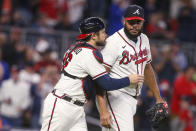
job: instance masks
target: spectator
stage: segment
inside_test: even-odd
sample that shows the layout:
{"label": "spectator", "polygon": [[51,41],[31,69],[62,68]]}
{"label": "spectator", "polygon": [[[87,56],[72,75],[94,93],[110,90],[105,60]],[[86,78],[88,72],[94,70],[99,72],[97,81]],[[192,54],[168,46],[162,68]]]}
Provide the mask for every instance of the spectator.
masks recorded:
{"label": "spectator", "polygon": [[1,86],[2,81],[3,81],[9,78],[10,76],[10,72],[9,65],[4,61],[2,61],[2,52],[0,47],[0,88]]}
{"label": "spectator", "polygon": [[170,17],[173,19],[177,19],[178,15],[179,15],[180,9],[186,6],[188,7],[189,6],[190,8],[191,4],[191,0],[171,0],[170,4],[171,2],[170,7]]}
{"label": "spectator", "polygon": [[1,12],[0,17],[0,25],[2,26],[6,26],[11,25],[11,14],[8,12]]}
{"label": "spectator", "polygon": [[0,33],[0,86],[1,88],[1,84],[3,80],[8,79],[10,75],[10,71],[8,63],[5,61],[4,61],[2,57],[3,57],[3,53],[2,55],[3,51],[2,50],[6,43],[6,35],[4,33]]}
{"label": "spectator", "polygon": [[58,70],[57,70],[56,66],[52,65],[48,65],[47,67],[46,65],[46,69],[41,76],[41,79],[39,83],[38,84],[38,89],[40,94],[43,99],[53,90],[54,84],[55,86],[59,78]]}
{"label": "spectator", "polygon": [[161,57],[161,55],[158,48],[156,44],[152,42],[151,44],[150,51],[151,49],[152,60],[153,58],[152,65],[155,66],[153,65],[160,61]]}
{"label": "spectator", "polygon": [[44,98],[52,91],[54,86],[58,80],[59,78],[59,74],[57,69],[56,66],[52,65],[49,65],[45,67],[46,69],[42,73],[40,77],[41,77],[39,82],[38,83],[33,85],[31,89],[31,93],[33,97],[32,114],[31,123],[31,127],[37,129],[41,128],[40,127],[40,120],[41,122],[40,111],[41,113]]}
{"label": "spectator", "polygon": [[39,15],[32,25],[32,28],[38,30],[40,31],[38,32],[44,33],[51,32],[50,28],[51,30],[51,28],[48,24],[47,22],[49,18],[48,17],[48,16],[42,13],[39,13]]}
{"label": "spectator", "polygon": [[0,25],[5,25],[3,26],[7,25],[11,25],[11,17],[12,5],[12,1],[10,0],[1,0],[0,5],[0,12],[1,10],[0,15]]}
{"label": "spectator", "polygon": [[40,58],[39,54],[35,49],[30,47],[27,45],[25,47],[24,55],[23,56],[20,60],[18,64],[21,69],[22,67],[22,69],[26,67],[26,65],[30,64],[29,63],[33,64],[39,60]]}
{"label": "spectator", "polygon": [[191,102],[192,104],[196,104],[196,83],[194,83],[193,79],[193,75],[195,72],[195,68],[193,66],[189,65],[186,69],[185,67],[184,73],[180,76],[174,81],[174,87],[173,94],[171,102],[171,112],[173,115],[177,115],[179,114],[180,104],[180,97],[181,97],[185,95],[190,97],[192,101]]}
{"label": "spectator", "polygon": [[171,50],[171,47],[168,45],[163,45],[162,50],[161,48],[161,53],[160,57],[156,62],[156,64],[154,61],[154,66],[156,73],[157,71],[158,77],[160,82],[164,80],[170,81],[169,82],[170,86],[173,82],[177,74],[180,70],[179,64],[178,66],[177,63],[175,63]]}
{"label": "spectator", "polygon": [[179,125],[176,124],[179,119],[180,111],[180,98],[185,95],[191,98],[191,105],[195,105],[196,103],[196,83],[193,82],[193,75],[195,71],[195,70],[194,66],[189,65],[186,69],[185,67],[184,73],[180,76],[174,81],[174,86],[173,93],[171,101],[171,107],[172,123],[172,128],[176,129],[175,128]]}
{"label": "spectator", "polygon": [[40,81],[40,77],[39,74],[35,73],[35,72],[33,68],[34,64],[32,63],[27,63],[23,70],[20,71],[19,75],[19,79],[22,81],[27,83],[31,85],[36,84]]}
{"label": "spectator", "polygon": [[144,7],[145,13],[145,21],[146,19],[148,23],[149,17],[149,15],[158,11],[158,9],[156,5],[156,0],[146,0]]}
{"label": "spectator", "polygon": [[163,38],[172,39],[170,40],[174,39],[175,35],[174,32],[170,31],[169,27],[169,23],[167,22],[165,17],[166,17],[163,12],[155,12],[149,15],[149,21],[146,25],[146,26],[145,30],[148,36],[152,38],[165,39]]}
{"label": "spectator", "polygon": [[68,12],[70,17],[70,21],[74,28],[74,30],[78,30],[79,25],[80,21],[83,16],[84,7],[86,2],[86,0],[67,0],[68,8],[69,9]]}
{"label": "spectator", "polygon": [[176,131],[194,131],[193,122],[193,117],[194,117],[192,112],[191,110],[190,97],[184,96],[182,96],[180,102],[180,106],[179,119],[179,123],[178,130]]}
{"label": "spectator", "polygon": [[45,72],[47,66],[52,65],[56,67],[59,72],[60,72],[60,67],[55,59],[54,61],[51,56],[51,51],[52,53],[51,49],[48,49],[42,53],[42,57],[40,61],[34,65],[34,70],[37,72],[41,73]]}
{"label": "spectator", "polygon": [[173,58],[175,63],[178,65],[179,65],[180,70],[182,71],[186,68],[187,64],[188,64],[187,59],[182,51],[181,51],[179,43],[174,41],[171,45],[171,50],[172,54],[171,54]]}
{"label": "spectator", "polygon": [[38,89],[37,84],[33,84],[35,85],[31,86],[31,95],[32,99],[31,114],[31,128],[36,129],[40,129],[39,118],[40,120],[41,103],[42,105],[41,101],[41,97]]}
{"label": "spectator", "polygon": [[14,66],[11,70],[11,78],[7,80],[3,81],[2,86],[0,90],[0,102],[2,103],[1,108],[1,114],[2,120],[3,122],[7,122],[10,127],[21,127],[22,121],[22,117],[23,111],[29,107],[30,103],[30,86],[27,84],[21,81],[20,81],[18,76],[19,72],[18,68]]}
{"label": "spectator", "polygon": [[195,37],[196,35],[195,31],[196,27],[195,25],[196,21],[196,14],[195,10],[189,7],[186,7],[182,8],[179,14],[178,19],[179,23],[179,27],[177,37],[179,40],[189,42],[194,42],[196,41]]}
{"label": "spectator", "polygon": [[6,44],[7,38],[6,34],[2,32],[0,32],[0,48],[3,48],[4,44]]}
{"label": "spectator", "polygon": [[41,39],[40,37],[35,47],[35,49],[38,53],[42,54],[47,50],[49,49],[49,43],[46,39],[41,37]]}
{"label": "spectator", "polygon": [[11,30],[8,41],[8,43],[4,44],[3,43],[2,50],[2,59],[7,62],[10,66],[15,65],[17,65],[19,61],[23,56],[24,50],[25,49],[23,45],[20,43],[21,37],[21,32],[20,28],[16,27],[13,27]]}
{"label": "spectator", "polygon": [[67,4],[66,1],[58,0],[40,0],[39,3],[40,1],[39,11],[40,13],[45,15],[46,17],[47,15],[48,20],[46,21],[47,23],[47,25],[54,26],[57,22],[57,17],[59,12],[62,12],[63,13],[68,10]]}
{"label": "spectator", "polygon": [[168,80],[162,80],[159,84],[159,88],[162,94],[165,99],[165,100],[170,102],[170,99],[172,92],[171,90],[172,86]]}
{"label": "spectator", "polygon": [[68,12],[64,13],[60,13],[59,15],[59,19],[58,22],[55,26],[54,28],[57,30],[67,31],[74,30],[72,25],[70,21],[70,17]]}
{"label": "spectator", "polygon": [[90,0],[87,0],[85,7],[85,10],[83,14],[84,16],[84,18],[92,16],[96,16],[101,18],[105,18],[107,14],[106,12],[107,8],[107,6],[109,6],[107,3],[109,2],[105,0],[92,0],[94,1]]}
{"label": "spectator", "polygon": [[171,0],[158,0],[160,1],[156,1],[156,6],[159,10],[160,11],[164,13],[164,15],[168,16],[170,9],[170,5],[171,1],[170,3]]}
{"label": "spectator", "polygon": [[12,24],[14,26],[21,27],[25,27],[26,25],[24,18],[22,15],[21,11],[17,10],[13,13],[13,17]]}
{"label": "spectator", "polygon": [[128,0],[113,0],[113,1],[110,6],[109,9],[109,15],[108,22],[107,31],[106,31],[108,35],[112,35],[113,33],[117,31],[123,27],[123,22],[122,24],[124,11],[129,4]]}

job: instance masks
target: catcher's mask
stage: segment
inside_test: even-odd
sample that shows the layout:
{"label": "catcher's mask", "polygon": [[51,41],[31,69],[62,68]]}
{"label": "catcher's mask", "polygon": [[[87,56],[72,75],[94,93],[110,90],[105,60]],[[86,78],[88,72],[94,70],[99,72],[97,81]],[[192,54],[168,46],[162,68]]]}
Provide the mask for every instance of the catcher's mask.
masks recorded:
{"label": "catcher's mask", "polygon": [[80,35],[78,35],[77,40],[82,40],[86,38],[92,34],[92,33],[97,32],[105,28],[104,22],[103,22],[101,18],[95,17],[91,17],[86,19],[85,19],[81,22],[79,27]]}

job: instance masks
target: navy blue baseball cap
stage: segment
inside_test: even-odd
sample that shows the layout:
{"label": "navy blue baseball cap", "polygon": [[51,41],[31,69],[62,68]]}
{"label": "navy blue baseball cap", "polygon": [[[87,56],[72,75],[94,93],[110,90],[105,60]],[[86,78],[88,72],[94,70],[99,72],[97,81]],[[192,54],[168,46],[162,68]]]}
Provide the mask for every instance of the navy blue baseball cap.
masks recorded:
{"label": "navy blue baseball cap", "polygon": [[137,5],[129,5],[125,11],[124,16],[125,19],[128,20],[140,20],[144,21],[144,9],[141,7]]}

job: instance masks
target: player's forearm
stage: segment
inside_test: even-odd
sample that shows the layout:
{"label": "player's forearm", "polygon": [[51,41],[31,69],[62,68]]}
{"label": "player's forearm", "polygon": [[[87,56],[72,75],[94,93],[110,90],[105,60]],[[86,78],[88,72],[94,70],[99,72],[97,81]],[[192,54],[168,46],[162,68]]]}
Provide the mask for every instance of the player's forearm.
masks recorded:
{"label": "player's forearm", "polygon": [[98,94],[96,95],[98,106],[99,106],[99,110],[100,114],[104,114],[105,111],[107,111],[106,100],[105,99],[105,95],[103,96]]}
{"label": "player's forearm", "polygon": [[120,79],[111,78],[108,74],[106,74],[100,77],[95,80],[101,88],[102,88],[108,91],[120,89],[130,85],[130,81],[129,77],[125,77]]}
{"label": "player's forearm", "polygon": [[106,103],[105,94],[105,90],[101,89],[103,88],[96,87],[96,94],[97,102],[99,109],[100,115],[104,114],[105,111],[107,111]]}
{"label": "player's forearm", "polygon": [[156,102],[158,103],[163,101],[160,95],[160,91],[159,91],[155,77],[154,72],[152,68],[151,64],[147,64],[145,68],[145,69],[144,73],[145,81],[147,85],[153,93],[155,98],[156,98]]}

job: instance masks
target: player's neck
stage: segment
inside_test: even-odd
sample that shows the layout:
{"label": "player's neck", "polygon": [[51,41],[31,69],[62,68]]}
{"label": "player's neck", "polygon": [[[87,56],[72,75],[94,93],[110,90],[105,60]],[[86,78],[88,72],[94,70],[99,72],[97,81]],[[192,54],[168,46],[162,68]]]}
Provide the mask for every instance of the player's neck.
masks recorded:
{"label": "player's neck", "polygon": [[98,49],[98,46],[97,46],[95,41],[94,40],[90,40],[86,42],[91,45],[95,48]]}

